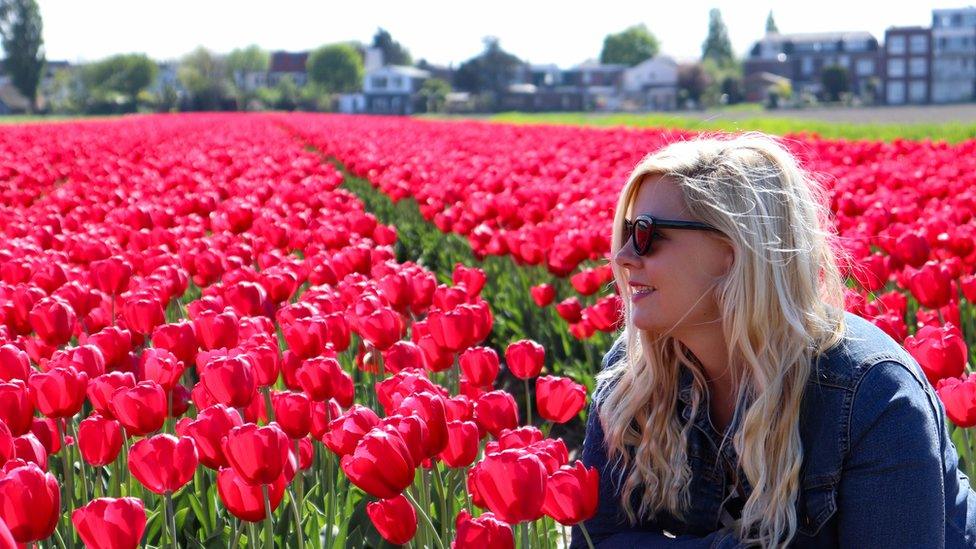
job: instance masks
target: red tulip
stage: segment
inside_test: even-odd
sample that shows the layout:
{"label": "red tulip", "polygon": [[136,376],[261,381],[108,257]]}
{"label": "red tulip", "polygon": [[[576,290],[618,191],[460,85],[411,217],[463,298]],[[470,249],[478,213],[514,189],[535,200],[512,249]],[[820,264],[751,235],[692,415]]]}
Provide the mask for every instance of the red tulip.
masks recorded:
{"label": "red tulip", "polygon": [[58,367],[45,372],[36,372],[31,375],[28,381],[31,401],[38,410],[46,416],[54,418],[72,417],[80,410],[85,399],[88,380],[87,374],[78,372],[72,367],[64,368]]}
{"label": "red tulip", "polygon": [[543,368],[544,362],[545,350],[543,346],[531,340],[521,340],[511,344],[506,348],[505,355],[507,365],[512,374],[521,379],[529,379],[538,376]]}
{"label": "red tulip", "polygon": [[[32,462],[36,464],[46,471],[47,469],[48,454],[45,446],[31,431],[13,439],[15,451],[15,457],[26,462]],[[70,437],[66,437],[66,442],[70,443]]]}
{"label": "red tulip", "polygon": [[[224,467],[219,470],[217,477],[217,489],[220,498],[230,513],[239,519],[251,522],[258,522],[265,519],[265,511],[262,485],[258,484],[254,485],[250,484],[232,467]],[[282,499],[287,483],[283,471],[269,486],[268,493],[271,511],[274,512],[278,507]]]}
{"label": "red tulip", "polygon": [[404,415],[411,414],[419,416],[424,422],[427,428],[427,437],[425,441],[425,449],[426,457],[433,457],[444,449],[447,443],[447,436],[446,411],[443,397],[429,392],[419,392],[406,397],[397,408],[397,412]]}
{"label": "red tulip", "polygon": [[321,438],[323,444],[340,457],[352,453],[364,435],[380,422],[379,417],[370,409],[355,403],[355,405],[341,415],[331,421],[327,431]]}
{"label": "red tulip", "polygon": [[514,539],[511,527],[507,524],[499,520],[490,512],[485,513],[476,518],[472,517],[467,510],[461,509],[455,520],[456,539],[452,542],[451,549],[461,549],[481,547],[495,549],[515,549]]}
{"label": "red tulip", "polygon": [[74,526],[86,547],[102,549],[134,549],[140,546],[147,520],[142,500],[134,497],[122,498],[97,498],[80,508],[74,510],[71,517]]}
{"label": "red tulip", "polygon": [[380,307],[359,320],[359,328],[364,339],[377,349],[383,351],[389,348],[392,344],[400,339],[404,328],[402,318],[394,309],[386,307]]}
{"label": "red tulip", "polygon": [[78,427],[78,446],[82,456],[89,464],[97,466],[104,466],[113,462],[119,454],[123,444],[123,436],[120,423],[110,418],[106,418],[95,414],[81,421]]}
{"label": "red tulip", "polygon": [[473,313],[468,309],[460,306],[446,311],[435,311],[430,313],[426,319],[430,336],[438,346],[452,352],[456,352],[469,346],[474,343],[473,323],[474,319]]}
{"label": "red tulip", "polygon": [[320,316],[313,317],[297,318],[289,322],[282,322],[282,333],[290,351],[304,359],[319,356],[327,348],[329,341],[329,322]]}
{"label": "red tulip", "polygon": [[577,460],[573,466],[564,466],[549,476],[546,485],[546,492],[543,507],[544,513],[563,525],[570,526],[588,519],[594,516],[598,503],[599,481],[599,474],[596,468],[586,468],[581,461]]}
{"label": "red tulip", "polygon": [[906,232],[897,238],[894,249],[891,251],[894,257],[903,264],[907,264],[913,267],[918,267],[925,263],[929,256],[930,250],[928,243],[923,237],[914,232]]}
{"label": "red tulip", "polygon": [[552,285],[545,283],[530,287],[531,297],[538,307],[542,308],[548,306],[554,299],[556,295],[555,289]]}
{"label": "red tulip", "polygon": [[383,354],[383,362],[385,370],[390,373],[396,373],[404,369],[420,369],[424,368],[424,357],[422,349],[415,343],[408,341],[397,341],[390,346]]}
{"label": "red tulip", "polygon": [[964,379],[953,377],[940,379],[936,385],[936,391],[945,408],[947,417],[958,427],[965,428],[976,426],[976,376],[969,375]]}
{"label": "red tulip", "polygon": [[579,322],[582,318],[582,306],[577,297],[570,297],[558,303],[555,307],[558,315],[569,323],[574,323]]}
{"label": "red tulip", "polygon": [[120,372],[116,371],[104,374],[91,380],[88,386],[86,393],[88,398],[97,412],[103,416],[113,418],[115,417],[111,409],[111,400],[116,390],[120,388],[130,388],[135,386],[136,382],[135,376],[130,372]]}
{"label": "red tulip", "polygon": [[101,291],[111,296],[120,294],[127,287],[133,271],[131,265],[119,256],[113,256],[106,259],[95,261],[90,264],[89,269],[90,276],[92,280],[92,285]]}
{"label": "red tulip", "polygon": [[168,434],[159,434],[142,439],[132,445],[129,453],[128,468],[131,474],[152,492],[160,495],[178,490],[191,479],[198,463],[198,454],[193,440],[185,437],[178,438]]}
{"label": "red tulip", "polygon": [[473,297],[480,293],[487,280],[486,274],[482,269],[475,267],[467,267],[460,263],[456,263],[452,275],[452,282],[455,284],[462,284],[468,296]]}
{"label": "red tulip", "polygon": [[159,430],[165,422],[168,407],[166,394],[162,386],[153,381],[143,381],[130,388],[123,387],[116,390],[111,398],[110,405],[113,416],[125,427],[127,436],[142,436]]}
{"label": "red tulip", "polygon": [[408,446],[396,429],[391,426],[372,428],[360,441],[353,452],[342,457],[340,461],[340,466],[351,482],[367,493],[381,499],[387,499],[398,495],[413,482],[415,465],[412,460]]}
{"label": "red tulip", "polygon": [[242,408],[248,405],[256,393],[256,382],[251,364],[247,355],[217,357],[213,359],[203,368],[200,376],[201,382],[214,400],[222,404],[236,408]]}
{"label": "red tulip", "polygon": [[209,468],[216,470],[230,465],[223,451],[222,440],[233,428],[243,425],[243,421],[237,410],[220,404],[214,404],[200,411],[195,419],[185,418],[177,423],[176,430],[179,435],[193,439],[198,451],[200,463]]}
{"label": "red tulip", "polygon": [[231,429],[223,441],[224,454],[227,458],[230,465],[245,481],[253,485],[273,483],[282,473],[290,456],[291,441],[277,423],[271,423],[261,428],[251,422]]}
{"label": "red tulip", "polygon": [[184,363],[168,350],[160,348],[149,348],[144,350],[140,359],[140,366],[142,374],[142,379],[156,382],[167,392],[172,390],[174,385],[178,384],[185,368]]}
{"label": "red tulip", "polygon": [[20,436],[30,430],[34,413],[34,406],[26,383],[19,380],[13,380],[5,383],[0,383],[0,421],[6,424],[13,436]]}
{"label": "red tulip", "polygon": [[952,277],[946,265],[935,260],[926,262],[918,271],[912,272],[909,276],[909,288],[920,304],[927,308],[936,309],[948,304],[952,298],[953,291],[951,283]]}
{"label": "red tulip", "polygon": [[492,349],[488,347],[473,347],[466,350],[460,355],[458,360],[462,374],[467,381],[472,384],[479,387],[489,387],[494,383],[499,371],[499,358],[496,352]]}
{"label": "red tulip", "polygon": [[515,524],[525,521],[533,521],[541,517],[546,490],[547,473],[544,465],[538,457],[522,450],[511,449],[488,455],[474,466],[472,475],[473,485],[489,510],[502,520],[510,524]]}
{"label": "red tulip", "polygon": [[950,323],[940,327],[930,326],[921,327],[915,335],[907,337],[903,345],[918,362],[931,384],[935,385],[939,379],[954,377],[959,377],[964,372],[968,356],[968,351],[966,343],[959,329]]}
{"label": "red tulip", "polygon": [[405,496],[401,494],[392,498],[368,503],[366,507],[367,514],[381,536],[387,541],[395,545],[403,545],[409,542],[414,536],[417,529],[417,517],[415,509]]}
{"label": "red tulip", "polygon": [[203,311],[193,319],[194,332],[202,348],[209,350],[220,348],[232,348],[238,344],[238,318],[232,309],[225,309],[221,312],[213,311]]}
{"label": "red tulip", "polygon": [[8,427],[2,422],[0,422],[0,463],[6,463],[10,460],[16,458],[16,449],[14,439]]}
{"label": "red tulip", "polygon": [[148,335],[152,333],[155,328],[165,322],[163,307],[158,297],[152,293],[144,290],[133,293],[126,297],[123,303],[122,314],[127,328],[139,334]]}
{"label": "red tulip", "polygon": [[41,340],[50,345],[59,346],[67,342],[73,334],[77,320],[75,312],[68,302],[56,297],[44,297],[36,302],[30,312],[30,324]]}
{"label": "red tulip", "polygon": [[586,391],[585,387],[566,377],[548,376],[540,376],[537,380],[535,388],[537,408],[540,416],[555,423],[564,423],[577,416],[585,405],[586,399]]}
{"label": "red tulip", "polygon": [[193,364],[197,351],[198,344],[191,321],[182,320],[173,323],[160,325],[152,331],[152,342],[154,347],[164,349],[169,351],[185,364]]}
{"label": "red tulip", "polygon": [[56,479],[51,473],[47,473],[35,464],[29,463],[14,468],[6,472],[0,480],[0,517],[6,525],[17,542],[28,543],[46,539],[52,535],[61,512],[60,489]]}
{"label": "red tulip", "polygon": [[275,420],[286,434],[293,439],[299,439],[307,436],[311,428],[311,402],[305,394],[285,392],[274,394],[272,400],[274,411]]}
{"label": "red tulip", "polygon": [[304,360],[297,372],[297,377],[303,391],[314,401],[324,401],[334,397],[341,391],[346,392],[343,387],[352,384],[352,379],[342,369],[338,361],[331,357],[318,357]]}
{"label": "red tulip", "polygon": [[55,351],[52,355],[50,360],[44,369],[48,370],[54,367],[66,367],[70,366],[79,372],[85,372],[90,380],[105,373],[105,359],[99,347],[91,344],[77,346]]}
{"label": "red tulip", "polygon": [[501,390],[484,393],[475,403],[475,422],[483,429],[498,437],[504,429],[511,429],[518,426],[518,409],[513,396],[509,393]]}
{"label": "red tulip", "polygon": [[26,352],[11,344],[0,345],[0,381],[22,380],[26,382],[32,370],[29,358]]}
{"label": "red tulip", "polygon": [[455,468],[466,467],[472,463],[478,455],[480,439],[478,425],[471,421],[451,421],[447,423],[448,441],[447,445],[439,455],[446,465]]}

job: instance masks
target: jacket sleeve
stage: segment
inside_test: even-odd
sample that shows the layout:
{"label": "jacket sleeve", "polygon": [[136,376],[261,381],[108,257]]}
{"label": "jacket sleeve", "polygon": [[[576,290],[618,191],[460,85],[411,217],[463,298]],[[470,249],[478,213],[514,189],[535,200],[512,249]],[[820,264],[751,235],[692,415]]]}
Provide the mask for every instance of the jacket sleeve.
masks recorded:
{"label": "jacket sleeve", "polygon": [[839,547],[943,547],[945,540],[945,493],[941,453],[944,424],[939,426],[936,396],[901,362],[886,360],[871,366],[855,389],[850,420],[850,449],[843,468],[838,493]]}
{"label": "jacket sleeve", "polygon": [[[599,474],[599,503],[595,516],[583,522],[595,548],[611,549],[624,548],[715,548],[730,549],[739,546],[730,532],[721,530],[703,538],[687,535],[672,537],[665,535],[659,525],[646,521],[638,525],[630,525],[620,505],[618,487],[616,482],[620,471],[609,465],[607,453],[604,444],[604,433],[598,417],[598,408],[606,387],[601,386],[594,390],[588,412],[586,430],[581,459],[585,466],[598,468]],[[584,549],[588,546],[580,525],[574,525],[571,531],[570,549]],[[603,359],[602,368],[616,361],[623,351],[623,340],[621,335]]]}

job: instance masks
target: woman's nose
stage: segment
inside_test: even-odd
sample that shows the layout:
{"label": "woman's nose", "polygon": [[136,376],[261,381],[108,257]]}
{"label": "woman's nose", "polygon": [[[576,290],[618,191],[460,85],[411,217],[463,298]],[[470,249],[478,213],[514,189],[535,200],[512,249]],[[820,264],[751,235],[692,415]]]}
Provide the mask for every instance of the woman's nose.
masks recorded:
{"label": "woman's nose", "polygon": [[632,269],[640,266],[640,258],[637,256],[629,242],[627,242],[615,253],[613,260],[619,267]]}

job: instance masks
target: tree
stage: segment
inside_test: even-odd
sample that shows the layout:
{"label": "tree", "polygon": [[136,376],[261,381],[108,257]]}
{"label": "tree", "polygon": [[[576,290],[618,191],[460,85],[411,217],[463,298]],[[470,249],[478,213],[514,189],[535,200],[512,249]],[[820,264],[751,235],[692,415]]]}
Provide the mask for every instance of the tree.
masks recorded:
{"label": "tree", "polygon": [[238,109],[246,110],[250,102],[257,97],[254,90],[249,90],[246,81],[246,75],[250,73],[267,71],[270,64],[270,54],[256,45],[251,45],[247,47],[235,49],[228,54],[225,61],[225,69],[227,78],[233,83]]}
{"label": "tree", "polygon": [[647,28],[643,23],[628,28],[618,33],[606,35],[600,55],[600,62],[604,64],[623,64],[629,66],[634,66],[656,55],[659,50],[659,44],[657,39]]}
{"label": "tree", "polygon": [[37,92],[45,60],[42,35],[43,25],[38,6],[35,0],[0,0],[0,40],[5,54],[4,67],[16,89],[28,99],[31,112],[36,111]]}
{"label": "tree", "polygon": [[489,36],[484,38],[485,49],[481,54],[462,63],[454,75],[454,87],[475,93],[483,93],[487,92],[491,95],[486,101],[494,108],[498,103],[498,96],[505,91],[514,80],[517,70],[523,63],[518,57],[503,50],[497,38]]}
{"label": "tree", "polygon": [[779,31],[774,20],[773,13],[771,9],[766,19],[765,29],[766,33],[778,33]]}
{"label": "tree", "polygon": [[727,65],[721,65],[712,58],[706,58],[701,62],[702,68],[708,77],[708,84],[701,98],[702,104],[706,106],[712,106],[737,102],[741,95],[743,70],[741,62],[733,58],[729,60]]}
{"label": "tree", "polygon": [[821,73],[821,82],[824,94],[830,101],[838,101],[842,93],[849,91],[849,76],[846,68],[839,65],[831,65],[824,68]]}
{"label": "tree", "polygon": [[440,112],[446,102],[447,95],[451,90],[450,84],[443,79],[435,78],[428,78],[422,85],[419,94],[424,100],[425,112]]}
{"label": "tree", "polygon": [[[138,94],[152,84],[159,70],[156,63],[144,54],[134,54],[117,54],[85,66],[82,71],[82,81],[93,97],[100,97],[112,101],[111,96],[116,95],[126,106],[120,110],[130,112],[134,111]],[[101,113],[106,111],[99,109]]]}
{"label": "tree", "polygon": [[686,99],[694,102],[696,106],[700,104],[702,95],[705,91],[711,82],[701,63],[687,63],[678,66],[678,92],[682,105]]}
{"label": "tree", "polygon": [[726,67],[734,63],[734,56],[730,40],[727,29],[722,19],[720,10],[717,8],[712,8],[709,12],[709,23],[708,34],[702,46],[702,60],[710,59],[714,60],[719,67]]}
{"label": "tree", "polygon": [[379,28],[373,38],[372,46],[381,49],[383,56],[383,63],[387,65],[412,65],[412,59],[409,51],[398,42],[393,40],[389,32],[381,28]]}
{"label": "tree", "polygon": [[358,51],[352,45],[345,43],[338,43],[320,47],[309,54],[306,65],[309,80],[320,86],[328,93],[347,93],[361,89],[364,73],[363,61]]}
{"label": "tree", "polygon": [[229,82],[227,81],[224,60],[203,47],[199,47],[181,60],[177,73],[178,78],[189,93],[189,105],[186,105],[186,110],[218,110],[233,109],[237,102],[233,100]]}

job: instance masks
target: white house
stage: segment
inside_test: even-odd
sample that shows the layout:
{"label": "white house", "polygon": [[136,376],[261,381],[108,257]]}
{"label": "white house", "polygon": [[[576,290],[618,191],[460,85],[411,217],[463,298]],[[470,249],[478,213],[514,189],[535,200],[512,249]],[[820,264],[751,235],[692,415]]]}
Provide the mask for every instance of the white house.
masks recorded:
{"label": "white house", "polygon": [[388,65],[370,71],[365,74],[363,90],[366,102],[366,110],[371,113],[392,114],[411,114],[416,111],[416,105],[420,100],[418,93],[423,83],[431,74],[427,71],[410,66]]}
{"label": "white house", "polygon": [[678,64],[672,57],[665,55],[658,55],[624,70],[621,86],[625,102],[633,108],[655,110],[674,110],[677,105],[678,77]]}

